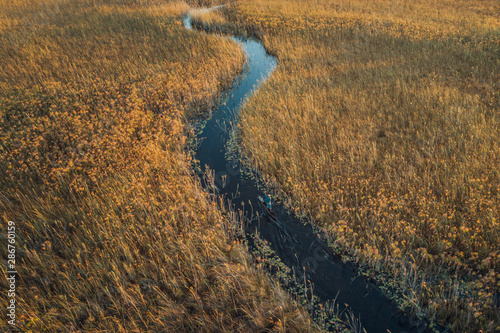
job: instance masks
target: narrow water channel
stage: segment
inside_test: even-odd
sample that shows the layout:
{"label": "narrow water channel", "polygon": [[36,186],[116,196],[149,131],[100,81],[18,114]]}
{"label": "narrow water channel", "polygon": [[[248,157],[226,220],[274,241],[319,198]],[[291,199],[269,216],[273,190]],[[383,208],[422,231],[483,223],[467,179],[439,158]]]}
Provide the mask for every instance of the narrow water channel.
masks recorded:
{"label": "narrow water channel", "polygon": [[[348,304],[354,315],[358,317],[367,332],[426,332],[423,328],[411,327],[404,315],[400,313],[392,302],[384,296],[374,284],[370,283],[363,277],[357,275],[353,266],[344,264],[318,236],[309,224],[305,224],[284,209],[281,205],[273,203],[272,209],[277,217],[269,222],[262,221],[258,224],[255,220],[249,224],[249,233],[258,228],[261,237],[270,242],[271,247],[285,264],[299,272],[303,272],[303,267],[306,267],[306,278],[313,283],[314,294],[323,302],[336,298],[336,304]],[[264,47],[259,41],[251,39],[242,39],[234,36],[230,38],[240,44],[246,56],[246,71],[236,80],[228,94],[227,100],[215,110],[198,137],[201,142],[196,152],[196,156],[203,170],[207,165],[216,175],[216,183],[220,190],[220,194],[232,199],[232,203],[236,209],[241,209],[247,217],[260,208],[258,197],[263,195],[258,186],[257,181],[243,175],[238,164],[226,159],[226,146],[230,137],[229,128],[238,121],[238,114],[246,99],[251,97],[256,90],[270,76],[277,66],[277,60],[267,53]],[[184,26],[188,29],[193,29],[190,15],[186,14],[183,20]]]}

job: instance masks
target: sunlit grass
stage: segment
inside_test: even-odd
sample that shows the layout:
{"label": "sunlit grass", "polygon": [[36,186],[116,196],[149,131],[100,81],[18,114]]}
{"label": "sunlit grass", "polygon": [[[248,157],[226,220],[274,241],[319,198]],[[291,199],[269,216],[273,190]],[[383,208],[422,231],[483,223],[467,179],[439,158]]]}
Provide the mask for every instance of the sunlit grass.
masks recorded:
{"label": "sunlit grass", "polygon": [[[189,134],[184,120],[210,108],[221,91],[242,68],[244,57],[238,46],[231,41],[187,31],[181,24],[180,15],[189,8],[186,4],[154,1],[30,1],[0,1],[0,215],[3,221],[15,220],[17,228],[17,327],[24,331],[148,332],[155,331],[316,331],[308,315],[253,265],[246,249],[231,230],[234,217],[209,200],[191,171],[191,159],[185,147]],[[1,248],[6,248],[7,239],[4,232],[0,238]],[[6,322],[2,321],[2,331],[7,330]],[[2,278],[2,289],[7,290]]]}
{"label": "sunlit grass", "polygon": [[500,29],[500,9],[497,1],[336,1],[266,1],[241,1],[224,13],[233,26],[262,39],[267,49],[279,58],[278,69],[245,107],[241,117],[240,136],[244,153],[264,175],[291,200],[296,210],[306,214],[329,232],[335,245],[366,266],[366,270],[403,295],[400,299],[401,305],[414,314],[445,323],[457,331],[494,331],[499,326],[500,250],[500,130]]}

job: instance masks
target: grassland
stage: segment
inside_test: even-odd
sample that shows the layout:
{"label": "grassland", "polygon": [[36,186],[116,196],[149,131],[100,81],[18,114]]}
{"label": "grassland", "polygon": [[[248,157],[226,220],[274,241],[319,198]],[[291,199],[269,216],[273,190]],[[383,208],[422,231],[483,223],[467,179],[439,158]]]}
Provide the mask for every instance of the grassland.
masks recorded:
{"label": "grassland", "polygon": [[244,154],[286,201],[299,213],[307,215],[329,233],[334,246],[364,266],[366,273],[384,282],[387,288],[398,295],[401,307],[414,315],[447,325],[457,332],[491,332],[500,330],[500,111],[500,7],[498,1],[442,1],[420,0],[410,2],[381,0],[344,1],[290,0],[251,1],[243,0],[219,14],[212,14],[205,18],[206,25],[217,25],[260,38],[268,50],[279,58],[278,68],[269,81],[243,109],[240,126],[240,137]]}
{"label": "grassland", "polygon": [[[180,16],[189,7],[184,3],[170,3],[163,1],[54,1],[0,0],[0,215],[4,225],[11,220],[16,223],[17,305],[17,330],[31,332],[66,332],[255,331],[317,331],[307,313],[257,268],[234,232],[234,217],[208,198],[191,170],[191,158],[185,146],[190,134],[185,119],[208,109],[242,66],[244,59],[242,52],[233,42],[187,31],[182,27]],[[0,235],[0,247],[7,249],[6,231]],[[2,320],[0,331],[14,329]],[[7,290],[6,279],[1,278],[1,289]],[[1,292],[3,305],[8,294]],[[7,261],[6,252],[2,251],[2,260]]]}

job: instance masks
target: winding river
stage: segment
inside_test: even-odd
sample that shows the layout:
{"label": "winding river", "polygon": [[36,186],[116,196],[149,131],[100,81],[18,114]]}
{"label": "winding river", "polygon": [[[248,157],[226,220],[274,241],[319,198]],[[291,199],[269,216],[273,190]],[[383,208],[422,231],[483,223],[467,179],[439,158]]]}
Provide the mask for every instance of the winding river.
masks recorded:
{"label": "winding river", "polygon": [[[378,287],[357,274],[353,265],[343,263],[317,234],[310,225],[302,222],[278,204],[273,203],[273,210],[276,214],[276,218],[259,221],[253,217],[249,223],[248,232],[258,229],[261,237],[269,242],[271,247],[286,265],[303,275],[303,267],[306,268],[306,277],[313,285],[314,294],[322,301],[336,299],[336,304],[348,304],[351,310],[360,320],[367,332],[425,332],[424,328],[410,325],[408,319],[398,310],[394,304],[379,291]],[[277,60],[267,53],[263,45],[258,40],[238,38],[234,36],[230,37],[241,46],[246,56],[246,70],[234,83],[231,90],[227,93],[228,99],[214,110],[198,137],[200,143],[195,154],[202,168],[208,166],[215,174],[215,182],[219,188],[220,195],[230,198],[234,208],[241,209],[247,218],[259,210],[258,196],[263,194],[256,180],[243,174],[238,163],[226,158],[226,148],[231,135],[230,127],[237,123],[239,112],[246,99],[251,97],[258,87],[265,82],[277,67]],[[183,19],[184,26],[192,31],[191,17],[187,13]]]}

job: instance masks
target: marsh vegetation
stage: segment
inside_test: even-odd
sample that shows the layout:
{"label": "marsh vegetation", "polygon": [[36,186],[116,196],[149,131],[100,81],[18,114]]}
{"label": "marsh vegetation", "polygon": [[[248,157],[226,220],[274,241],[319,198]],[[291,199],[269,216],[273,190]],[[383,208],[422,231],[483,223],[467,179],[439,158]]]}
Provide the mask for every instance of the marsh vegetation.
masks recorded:
{"label": "marsh vegetation", "polygon": [[439,1],[421,0],[412,2],[379,0],[353,1],[282,0],[260,1],[243,0],[223,11],[199,18],[207,27],[218,25],[224,29],[258,37],[279,61],[278,68],[266,86],[249,101],[242,111],[239,136],[242,148],[248,160],[298,213],[306,215],[329,234],[334,247],[364,267],[365,273],[384,283],[389,293],[397,296],[401,308],[417,317],[448,325],[455,331],[494,331],[499,329],[500,277],[500,127],[500,7],[497,1]]}
{"label": "marsh vegetation", "polygon": [[[3,221],[15,220],[17,228],[17,329],[24,331],[70,332],[235,331],[317,331],[306,312],[256,267],[234,229],[235,217],[216,202],[209,200],[191,169],[192,156],[185,148],[190,135],[186,120],[213,106],[219,94],[242,68],[244,57],[237,45],[231,41],[186,31],[181,23],[181,16],[188,8],[188,4],[163,1],[31,1],[0,1],[0,215]],[[7,248],[6,232],[0,236],[0,247]],[[2,321],[0,330],[7,331],[12,328]],[[7,283],[3,278],[1,285],[4,291]]]}

